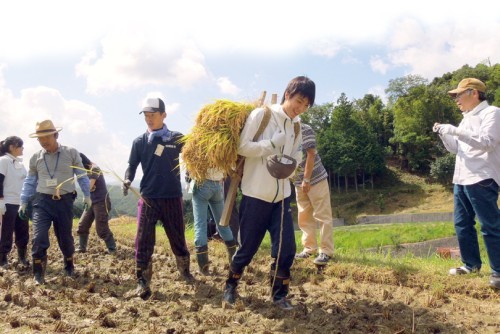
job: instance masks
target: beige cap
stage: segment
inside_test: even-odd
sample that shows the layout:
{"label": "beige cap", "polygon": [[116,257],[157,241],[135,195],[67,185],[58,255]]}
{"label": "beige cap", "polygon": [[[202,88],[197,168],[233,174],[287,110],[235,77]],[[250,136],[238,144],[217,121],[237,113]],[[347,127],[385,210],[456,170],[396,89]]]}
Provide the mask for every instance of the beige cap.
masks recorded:
{"label": "beige cap", "polygon": [[481,81],[475,78],[466,78],[462,80],[461,80],[456,89],[454,89],[448,92],[449,95],[453,97],[467,90],[472,89],[477,90],[481,92],[485,92],[486,88],[485,84]]}

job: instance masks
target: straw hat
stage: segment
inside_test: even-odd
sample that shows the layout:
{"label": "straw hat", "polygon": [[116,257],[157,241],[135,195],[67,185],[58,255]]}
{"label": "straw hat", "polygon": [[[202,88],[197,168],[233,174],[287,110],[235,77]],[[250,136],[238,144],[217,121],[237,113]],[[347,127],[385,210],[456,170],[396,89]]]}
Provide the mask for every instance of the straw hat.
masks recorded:
{"label": "straw hat", "polygon": [[63,127],[58,127],[56,128],[51,120],[43,120],[45,121],[37,122],[36,127],[36,132],[29,135],[30,138],[34,138],[47,136],[61,131]]}

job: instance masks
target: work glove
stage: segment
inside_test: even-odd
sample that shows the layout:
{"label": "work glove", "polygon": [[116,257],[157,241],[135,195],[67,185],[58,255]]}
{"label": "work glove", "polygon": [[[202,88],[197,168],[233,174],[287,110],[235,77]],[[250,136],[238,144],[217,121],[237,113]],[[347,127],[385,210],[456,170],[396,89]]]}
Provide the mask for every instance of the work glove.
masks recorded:
{"label": "work glove", "polygon": [[28,218],[26,214],[26,211],[27,203],[21,203],[20,207],[19,208],[18,213],[19,217],[23,220],[27,220]]}
{"label": "work glove", "polygon": [[276,132],[271,139],[271,143],[273,147],[274,148],[284,146],[284,145],[286,141],[286,137],[285,133],[281,132]]}
{"label": "work glove", "polygon": [[447,134],[455,136],[458,136],[460,133],[459,129],[456,127],[450,124],[441,124],[434,127],[437,127],[437,131],[438,133],[443,135]]}
{"label": "work glove", "polygon": [[84,210],[85,210],[89,209],[92,205],[92,201],[90,197],[89,196],[85,196],[83,200],[84,206]]}
{"label": "work glove", "polygon": [[122,191],[124,196],[127,196],[128,195],[128,191],[130,187],[131,183],[131,181],[127,179],[127,180],[124,181],[122,185]]}
{"label": "work glove", "polygon": [[6,211],[6,207],[5,202],[4,200],[0,200],[0,216],[3,216],[4,215]]}

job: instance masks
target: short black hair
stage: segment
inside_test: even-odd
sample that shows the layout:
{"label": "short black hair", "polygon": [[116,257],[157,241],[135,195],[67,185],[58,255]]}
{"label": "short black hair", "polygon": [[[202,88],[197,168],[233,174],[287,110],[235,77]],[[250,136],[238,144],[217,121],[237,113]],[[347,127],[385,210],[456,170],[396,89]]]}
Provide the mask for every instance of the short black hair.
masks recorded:
{"label": "short black hair", "polygon": [[298,76],[293,79],[289,82],[285,91],[282,98],[281,104],[285,103],[285,94],[289,94],[290,98],[297,94],[299,94],[307,98],[308,98],[311,107],[314,103],[315,99],[315,83],[306,76]]}

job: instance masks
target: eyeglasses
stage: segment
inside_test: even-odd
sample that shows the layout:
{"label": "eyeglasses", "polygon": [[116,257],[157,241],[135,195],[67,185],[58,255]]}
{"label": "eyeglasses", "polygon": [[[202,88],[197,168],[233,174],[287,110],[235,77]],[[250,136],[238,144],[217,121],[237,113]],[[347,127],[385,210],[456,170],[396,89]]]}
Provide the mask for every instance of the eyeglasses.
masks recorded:
{"label": "eyeglasses", "polygon": [[457,100],[463,95],[467,92],[469,92],[468,96],[469,94],[470,96],[470,91],[471,93],[472,89],[468,89],[462,92],[457,94],[454,98],[455,102]]}

